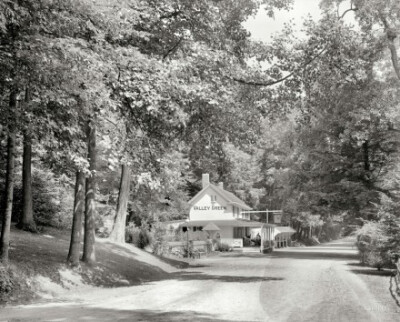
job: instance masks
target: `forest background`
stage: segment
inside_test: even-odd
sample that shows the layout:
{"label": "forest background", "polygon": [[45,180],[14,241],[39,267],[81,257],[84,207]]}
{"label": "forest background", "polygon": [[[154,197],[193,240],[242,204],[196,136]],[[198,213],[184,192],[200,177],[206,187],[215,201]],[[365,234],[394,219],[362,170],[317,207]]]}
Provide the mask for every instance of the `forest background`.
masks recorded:
{"label": "forest background", "polygon": [[[118,242],[124,242],[126,223],[147,231],[162,221],[186,218],[189,200],[200,189],[201,173],[210,173],[212,181],[225,183],[226,189],[234,192],[256,210],[283,209],[285,222],[297,229],[297,238],[306,239],[316,236],[321,240],[335,239],[342,230],[362,229],[364,246],[373,251],[370,260],[392,262],[399,252],[399,99],[400,70],[398,61],[400,4],[394,0],[322,0],[319,20],[305,17],[300,38],[289,23],[267,43],[252,39],[243,24],[261,9],[272,18],[277,10],[290,10],[293,0],[236,1],[136,0],[111,1],[103,0],[3,0],[0,4],[0,179],[2,227],[0,245],[1,262],[7,267],[9,259],[10,225],[13,220],[20,228],[34,232],[44,225],[71,230],[71,245],[68,259],[74,266],[80,262],[80,241],[83,237],[83,262],[95,262],[95,234],[106,235]],[[351,25],[344,19],[351,14],[355,19]]]}

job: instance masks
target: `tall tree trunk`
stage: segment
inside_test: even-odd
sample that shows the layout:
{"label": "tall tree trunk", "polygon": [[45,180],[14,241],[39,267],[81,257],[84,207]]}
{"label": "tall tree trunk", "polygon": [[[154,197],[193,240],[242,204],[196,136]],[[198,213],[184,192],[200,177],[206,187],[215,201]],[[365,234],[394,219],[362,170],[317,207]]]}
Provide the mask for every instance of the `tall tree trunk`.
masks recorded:
{"label": "tall tree trunk", "polygon": [[[32,139],[30,126],[28,123],[28,127],[24,132],[23,155],[23,207],[21,217],[19,220],[18,227],[24,230],[35,232],[37,231],[36,225],[34,221],[33,214],[32,187],[32,176],[31,172],[32,160]],[[25,91],[25,102],[24,109],[29,110],[30,92],[28,86]]]}
{"label": "tall tree trunk", "polygon": [[0,242],[0,261],[4,266],[8,266],[8,260],[10,237],[11,218],[12,214],[13,198],[14,182],[15,178],[14,174],[15,160],[15,136],[16,138],[15,129],[15,110],[17,107],[17,101],[16,99],[17,95],[17,91],[12,91],[10,95],[9,107],[8,124],[8,132],[7,155],[7,164],[5,196],[5,209],[4,213],[2,217],[2,228]]}
{"label": "tall tree trunk", "polygon": [[71,235],[70,246],[67,261],[71,266],[79,266],[80,252],[80,245],[82,237],[82,223],[84,210],[85,200],[85,174],[81,171],[76,171],[76,179],[74,200],[73,219]]}
{"label": "tall tree trunk", "polygon": [[130,188],[130,169],[128,165],[124,164],[122,166],[120,185],[116,214],[112,231],[110,235],[110,239],[116,242],[121,243],[125,243],[125,231],[127,212],[127,207],[129,198]]}
{"label": "tall tree trunk", "polygon": [[95,210],[96,170],[96,159],[97,155],[96,146],[96,128],[95,123],[91,120],[88,124],[87,130],[88,144],[88,153],[90,176],[86,180],[86,189],[85,212],[85,220],[83,256],[82,260],[89,264],[95,262]]}
{"label": "tall tree trunk", "polygon": [[33,214],[32,189],[32,175],[31,173],[32,155],[31,135],[27,130],[24,136],[23,157],[23,207],[21,217],[19,220],[18,227],[24,230],[35,232],[37,231],[36,225],[34,221]]}

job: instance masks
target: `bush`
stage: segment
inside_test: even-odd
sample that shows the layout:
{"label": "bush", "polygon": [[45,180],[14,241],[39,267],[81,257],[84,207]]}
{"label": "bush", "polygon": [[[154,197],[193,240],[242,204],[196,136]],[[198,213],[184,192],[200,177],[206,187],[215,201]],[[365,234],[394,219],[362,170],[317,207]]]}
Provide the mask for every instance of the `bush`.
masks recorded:
{"label": "bush", "polygon": [[216,250],[222,252],[228,252],[232,250],[232,249],[228,244],[222,243],[218,243],[217,246]]}
{"label": "bush", "polygon": [[[60,184],[58,179],[48,170],[34,169],[32,176],[32,188],[33,212],[35,223],[40,226],[50,226],[62,229],[66,229],[72,227],[72,218],[73,198],[74,194],[73,189]],[[12,222],[17,222],[21,216],[22,212],[22,181],[21,177],[17,177],[14,189],[14,194],[12,218]]]}
{"label": "bush", "polygon": [[11,292],[13,288],[13,281],[8,271],[5,267],[0,264],[0,301],[4,294],[5,295]]}
{"label": "bush", "polygon": [[356,244],[359,251],[360,258],[360,262],[369,266],[377,268],[379,270],[384,267],[392,267],[393,265],[392,259],[388,248],[388,238],[385,234],[385,228],[383,222],[366,222],[363,227],[359,229]]}
{"label": "bush", "polygon": [[323,224],[321,233],[320,234],[319,238],[318,238],[320,242],[330,242],[328,241],[339,239],[341,236],[342,229],[342,225],[340,223],[336,223],[331,220],[330,220]]}
{"label": "bush", "polygon": [[183,247],[183,257],[188,258],[194,257],[194,252],[195,254],[194,249],[192,243],[186,244],[185,242],[185,245]]}
{"label": "bush", "polygon": [[212,252],[213,248],[212,244],[213,245],[211,240],[207,240],[206,243],[206,251],[208,254]]}
{"label": "bush", "polygon": [[157,255],[161,256],[167,252],[168,250],[168,244],[166,238],[166,232],[162,224],[158,222],[157,222],[153,224],[152,231],[153,235],[152,240],[152,252]]}
{"label": "bush", "polygon": [[385,259],[382,255],[378,250],[371,250],[373,251],[369,251],[366,255],[366,262],[369,266],[377,268],[379,270],[381,270],[385,265],[386,264]]}
{"label": "bush", "polygon": [[141,227],[138,238],[136,246],[142,249],[143,249],[150,244],[151,240],[151,238],[149,232],[146,228],[147,227]]}
{"label": "bush", "polygon": [[115,207],[116,206],[107,204],[105,205],[101,205],[96,207],[95,226],[96,235],[102,238],[108,238],[112,230],[114,224],[115,214]]}
{"label": "bush", "polygon": [[125,238],[127,243],[131,243],[135,245],[139,244],[138,243],[140,231],[140,228],[136,226],[133,222],[129,222],[128,226],[126,226],[125,231]]}

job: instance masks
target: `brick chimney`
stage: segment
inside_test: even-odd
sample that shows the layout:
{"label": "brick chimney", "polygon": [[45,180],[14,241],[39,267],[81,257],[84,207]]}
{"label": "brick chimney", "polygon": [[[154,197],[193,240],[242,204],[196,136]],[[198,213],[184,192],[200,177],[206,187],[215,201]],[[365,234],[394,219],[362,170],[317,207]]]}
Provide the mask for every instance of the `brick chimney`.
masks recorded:
{"label": "brick chimney", "polygon": [[209,178],[209,174],[202,174],[202,187],[203,189],[209,185],[210,183]]}
{"label": "brick chimney", "polygon": [[223,190],[224,189],[224,185],[223,182],[219,182],[218,185],[219,188]]}

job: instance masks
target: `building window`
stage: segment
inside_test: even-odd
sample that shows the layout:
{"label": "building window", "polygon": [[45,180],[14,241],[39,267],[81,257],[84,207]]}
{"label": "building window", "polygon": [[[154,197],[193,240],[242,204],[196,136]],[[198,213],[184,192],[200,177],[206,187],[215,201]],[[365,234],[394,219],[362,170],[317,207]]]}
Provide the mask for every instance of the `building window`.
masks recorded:
{"label": "building window", "polygon": [[212,203],[216,202],[217,198],[217,196],[215,195],[211,195],[211,201]]}

